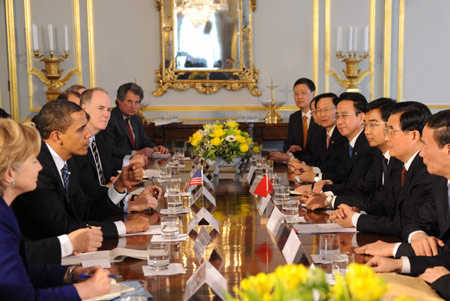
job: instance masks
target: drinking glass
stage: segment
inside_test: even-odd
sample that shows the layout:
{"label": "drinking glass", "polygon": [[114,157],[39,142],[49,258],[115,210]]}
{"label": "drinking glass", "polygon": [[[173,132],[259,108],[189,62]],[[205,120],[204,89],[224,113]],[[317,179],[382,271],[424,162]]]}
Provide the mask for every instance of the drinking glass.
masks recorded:
{"label": "drinking glass", "polygon": [[171,195],[176,195],[180,193],[180,191],[181,179],[177,178],[171,178],[166,181],[166,189],[168,196]]}
{"label": "drinking glass", "polygon": [[179,159],[175,157],[173,157],[168,163],[171,168],[171,174],[173,175],[177,175],[179,172]]}
{"label": "drinking glass", "polygon": [[338,235],[334,234],[323,234],[321,235],[320,236],[320,256],[321,260],[325,260],[331,262],[333,258],[334,254],[339,254],[340,252],[340,238]]}
{"label": "drinking glass", "polygon": [[185,151],[183,147],[176,147],[174,151],[174,156],[180,160],[184,158],[185,154]]}
{"label": "drinking glass", "polygon": [[355,262],[355,257],[353,253],[351,252],[343,252],[345,253],[334,254],[332,262],[332,269],[333,273],[335,271],[339,273],[343,276],[347,276],[346,275],[348,269],[348,265]]}
{"label": "drinking glass", "polygon": [[291,199],[288,193],[287,195],[287,199],[283,200],[283,204],[282,206],[285,219],[286,223],[294,223],[295,220],[299,213],[299,200],[297,199]]}
{"label": "drinking glass", "polygon": [[163,166],[160,166],[159,168],[160,176],[160,180],[165,181],[170,178],[171,178],[171,167],[167,165]]}
{"label": "drinking glass", "polygon": [[178,238],[179,232],[179,225],[180,225],[178,216],[168,215],[170,216],[161,216],[161,230],[162,238],[166,240],[173,240]]}
{"label": "drinking glass", "polygon": [[177,193],[174,194],[169,192],[167,197],[167,201],[169,214],[181,214],[183,207],[183,202],[181,194]]}
{"label": "drinking glass", "polygon": [[283,201],[288,200],[290,197],[289,192],[289,188],[288,186],[280,185],[276,185],[274,188],[274,204],[277,205],[282,205],[283,203]]}
{"label": "drinking glass", "polygon": [[147,251],[148,265],[150,269],[155,271],[168,269],[170,261],[170,245],[166,243],[156,242],[150,242],[147,246]]}

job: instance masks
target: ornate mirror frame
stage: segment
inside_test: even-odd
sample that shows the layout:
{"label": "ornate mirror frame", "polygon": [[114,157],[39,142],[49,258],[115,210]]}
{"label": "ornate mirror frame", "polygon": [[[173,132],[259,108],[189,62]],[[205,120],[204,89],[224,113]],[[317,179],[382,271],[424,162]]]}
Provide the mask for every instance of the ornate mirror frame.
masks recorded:
{"label": "ornate mirror frame", "polygon": [[205,94],[215,93],[222,87],[232,91],[239,90],[244,87],[248,88],[252,95],[257,96],[261,95],[257,85],[259,79],[258,75],[259,71],[253,64],[253,12],[256,7],[256,0],[215,0],[213,1],[231,3],[237,8],[236,19],[237,24],[235,24],[239,41],[237,48],[237,57],[236,66],[229,69],[219,68],[207,68],[190,67],[180,68],[177,67],[177,54],[174,45],[177,45],[176,34],[174,29],[175,19],[180,12],[175,10],[176,5],[184,0],[156,0],[156,7],[160,12],[161,56],[161,65],[159,70],[156,70],[156,77],[155,81],[158,85],[157,90],[153,92],[153,96],[160,96],[166,93],[167,89],[171,88],[180,91],[184,91],[192,87],[196,88],[198,92]]}

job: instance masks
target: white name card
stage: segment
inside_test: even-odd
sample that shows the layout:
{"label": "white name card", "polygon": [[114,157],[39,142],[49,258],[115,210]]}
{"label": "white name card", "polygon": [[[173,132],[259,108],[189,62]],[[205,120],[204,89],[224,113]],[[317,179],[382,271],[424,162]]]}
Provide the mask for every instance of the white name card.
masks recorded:
{"label": "white name card", "polygon": [[209,261],[205,261],[187,281],[185,290],[184,301],[188,300],[201,288],[203,284],[207,284],[216,294],[219,297],[223,300],[225,300],[224,296],[223,291],[227,290],[227,280],[219,272]]}
{"label": "white name card", "polygon": [[215,188],[212,182],[208,179],[206,175],[203,174],[203,180],[206,185],[213,190],[215,189]]}
{"label": "white name card", "polygon": [[207,188],[203,187],[202,186],[203,195],[210,201],[213,206],[216,206],[216,202],[215,198],[210,192]]}
{"label": "white name card", "polygon": [[258,203],[257,208],[261,215],[263,215],[271,198],[271,195],[269,194],[265,197],[261,197]]}
{"label": "white name card", "polygon": [[200,221],[204,219],[207,223],[211,225],[219,234],[220,232],[219,225],[217,220],[213,217],[211,213],[209,212],[204,208],[202,208],[193,218],[189,224],[188,229],[188,234],[192,231],[195,226],[197,226]]}
{"label": "white name card", "polygon": [[301,243],[301,242],[295,230],[293,229],[292,229],[288,238],[283,248],[282,253],[286,260],[287,264],[292,264],[300,247]]}
{"label": "white name card", "polygon": [[201,257],[204,255],[206,248],[209,244],[211,242],[211,238],[205,227],[202,227],[199,232],[194,242],[194,246],[193,247],[195,255],[198,261],[200,262]]}
{"label": "white name card", "polygon": [[252,165],[249,170],[247,177],[247,182],[250,183],[256,169],[256,166],[254,165]]}
{"label": "white name card", "polygon": [[274,210],[273,210],[268,222],[267,221],[267,225],[266,225],[269,231],[270,231],[275,237],[279,229],[284,218],[284,216],[282,212],[276,207],[274,207]]}

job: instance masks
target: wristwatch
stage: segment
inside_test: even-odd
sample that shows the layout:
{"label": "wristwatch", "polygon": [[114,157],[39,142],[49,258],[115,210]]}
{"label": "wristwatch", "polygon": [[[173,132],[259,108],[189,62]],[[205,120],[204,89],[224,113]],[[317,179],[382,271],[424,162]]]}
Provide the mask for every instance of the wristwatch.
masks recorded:
{"label": "wristwatch", "polygon": [[315,183],[319,181],[320,181],[319,174],[318,172],[314,178],[314,181]]}

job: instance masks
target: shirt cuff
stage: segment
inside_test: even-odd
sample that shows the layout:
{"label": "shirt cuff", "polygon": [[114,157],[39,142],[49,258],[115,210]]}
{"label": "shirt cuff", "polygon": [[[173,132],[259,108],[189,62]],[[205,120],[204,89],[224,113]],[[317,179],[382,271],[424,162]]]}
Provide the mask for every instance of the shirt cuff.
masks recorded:
{"label": "shirt cuff", "polygon": [[319,176],[321,180],[322,178],[321,171],[319,167],[312,167],[312,171],[317,174],[321,174]]}
{"label": "shirt cuff", "polygon": [[412,237],[414,234],[418,233],[422,232],[420,233],[424,233],[426,234],[425,232],[421,230],[419,230],[411,232],[408,236],[408,243],[411,243]]}
{"label": "shirt cuff", "polygon": [[130,160],[132,156],[131,155],[127,155],[125,156],[124,156],[123,160],[122,169],[123,169],[130,164]]}
{"label": "shirt cuff", "polygon": [[73,252],[73,247],[69,237],[67,236],[69,235],[61,235],[57,237],[60,243],[61,251],[61,257],[65,257],[71,255]]}
{"label": "shirt cuff", "polygon": [[334,207],[335,201],[337,196],[334,196],[333,194],[331,201],[330,200],[329,205],[331,208],[336,208]]}
{"label": "shirt cuff", "polygon": [[393,252],[392,256],[395,257],[396,257],[396,253],[397,253],[399,246],[400,248],[401,243],[399,242],[395,244],[393,250]]}
{"label": "shirt cuff", "polygon": [[126,239],[125,237],[121,237],[118,239],[118,243],[117,247],[121,248],[125,248],[126,246]]}
{"label": "shirt cuff", "polygon": [[112,186],[108,188],[108,195],[111,201],[116,205],[118,205],[122,199],[126,196],[127,192],[126,193],[126,189],[124,193],[122,193],[118,192],[114,187],[114,185],[112,185]]}
{"label": "shirt cuff", "polygon": [[124,213],[128,213],[128,202],[131,198],[132,196],[131,194],[127,194],[124,199],[123,205],[124,203],[124,208],[123,208]]}
{"label": "shirt cuff", "polygon": [[126,234],[126,227],[123,221],[115,221],[114,223],[116,226],[118,234],[118,236],[122,236]]}
{"label": "shirt cuff", "polygon": [[402,268],[401,273],[406,274],[410,274],[411,272],[411,267],[410,262],[408,257],[403,256],[401,257],[402,263]]}
{"label": "shirt cuff", "polygon": [[290,152],[287,152],[287,153],[289,156],[289,162],[295,159],[294,155]]}
{"label": "shirt cuff", "polygon": [[361,213],[355,212],[352,217],[352,222],[353,226],[357,229],[357,224],[358,220],[361,215]]}

